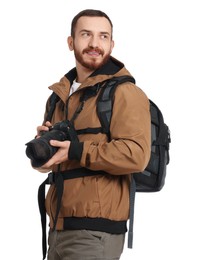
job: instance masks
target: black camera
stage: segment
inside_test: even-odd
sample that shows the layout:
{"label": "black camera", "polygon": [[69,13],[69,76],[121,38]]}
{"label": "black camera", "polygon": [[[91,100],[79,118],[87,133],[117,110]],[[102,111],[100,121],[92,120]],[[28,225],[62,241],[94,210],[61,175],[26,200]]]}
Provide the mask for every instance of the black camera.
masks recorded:
{"label": "black camera", "polygon": [[26,144],[27,148],[26,149],[26,153],[27,157],[31,159],[31,163],[33,167],[39,167],[43,165],[56,153],[59,148],[60,147],[55,147],[50,145],[49,141],[52,140],[64,141],[66,140],[73,141],[77,141],[78,143],[78,139],[77,134],[71,122],[67,120],[56,123],[54,126],[53,126],[49,128],[49,131],[43,131],[42,130],[41,137],[34,139],[27,143]]}

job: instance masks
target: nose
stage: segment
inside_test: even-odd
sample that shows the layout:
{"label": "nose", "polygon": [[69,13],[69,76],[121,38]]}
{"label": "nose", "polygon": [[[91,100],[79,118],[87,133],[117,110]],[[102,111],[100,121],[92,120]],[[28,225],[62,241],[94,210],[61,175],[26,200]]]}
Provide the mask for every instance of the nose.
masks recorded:
{"label": "nose", "polygon": [[91,48],[95,48],[99,47],[99,45],[98,38],[96,36],[92,36],[90,39],[88,46]]}

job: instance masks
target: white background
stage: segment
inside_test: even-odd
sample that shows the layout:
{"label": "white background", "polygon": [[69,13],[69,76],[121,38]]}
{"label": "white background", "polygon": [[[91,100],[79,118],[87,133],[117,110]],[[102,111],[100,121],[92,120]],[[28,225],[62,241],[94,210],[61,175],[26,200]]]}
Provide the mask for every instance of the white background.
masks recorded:
{"label": "white background", "polygon": [[40,220],[37,202],[37,188],[46,176],[31,169],[29,161],[25,155],[25,143],[31,139],[36,133],[36,126],[42,123],[46,99],[51,94],[47,87],[56,82],[70,69],[74,66],[73,52],[69,52],[66,41],[70,31],[70,23],[75,14],[85,8],[96,8],[105,11],[113,21],[115,46],[112,55],[124,62],[127,68],[136,78],[137,83],[156,104],[162,109],[166,123],[170,126],[172,140],[170,154],[171,159],[167,172],[166,185],[160,193],[150,194],[137,194],[136,199],[134,231],[134,250],[125,248],[121,259],[148,260],[188,259],[193,260],[199,260],[198,244],[199,240],[199,212],[198,208],[199,192],[199,177],[198,173],[199,151],[198,134],[199,130],[198,117],[199,106],[197,89],[199,85],[198,73],[199,63],[199,48],[198,29],[199,21],[197,0],[161,0],[107,1],[75,0],[71,1],[63,0],[7,0],[0,3],[0,81],[1,99],[0,103],[1,135],[0,139],[1,153],[0,223],[1,253],[5,259],[37,260],[41,258],[41,233]]}

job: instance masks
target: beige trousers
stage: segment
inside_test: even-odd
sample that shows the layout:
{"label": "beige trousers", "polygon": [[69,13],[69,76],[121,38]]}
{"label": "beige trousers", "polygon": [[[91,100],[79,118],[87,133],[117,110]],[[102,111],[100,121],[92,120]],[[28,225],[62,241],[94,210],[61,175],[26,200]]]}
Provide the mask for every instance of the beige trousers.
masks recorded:
{"label": "beige trousers", "polygon": [[125,235],[123,234],[116,235],[103,232],[86,230],[68,230],[64,231],[59,231],[49,232],[49,236],[48,241],[49,245],[48,254],[48,260],[116,260],[120,259],[123,250]]}

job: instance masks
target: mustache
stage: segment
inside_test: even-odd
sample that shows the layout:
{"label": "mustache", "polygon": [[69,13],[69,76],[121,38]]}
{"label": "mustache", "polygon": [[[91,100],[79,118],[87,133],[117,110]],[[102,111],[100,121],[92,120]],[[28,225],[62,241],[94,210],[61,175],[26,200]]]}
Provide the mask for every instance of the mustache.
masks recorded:
{"label": "mustache", "polygon": [[86,48],[83,50],[83,54],[88,52],[93,51],[97,52],[99,54],[103,55],[104,53],[105,52],[101,49],[97,47],[87,47],[89,48]]}

